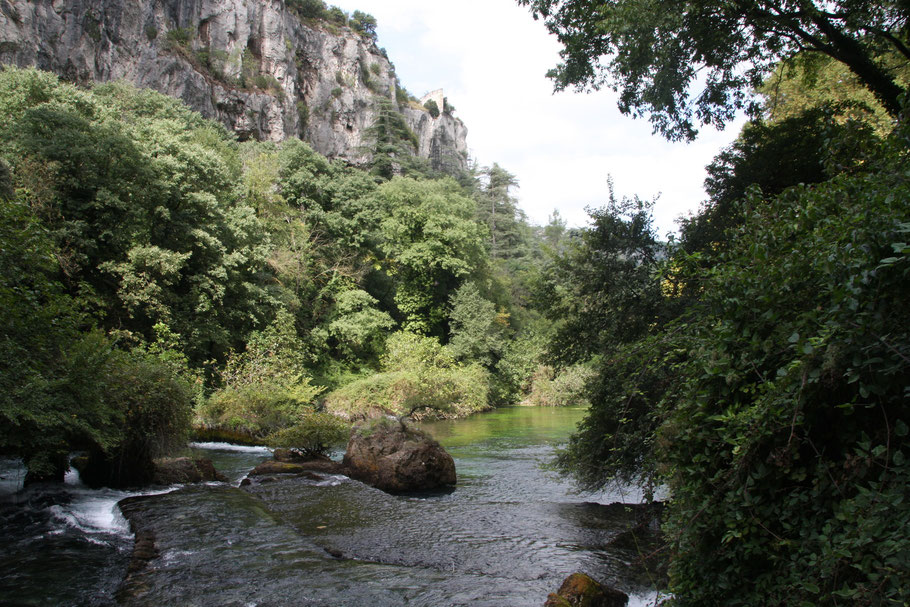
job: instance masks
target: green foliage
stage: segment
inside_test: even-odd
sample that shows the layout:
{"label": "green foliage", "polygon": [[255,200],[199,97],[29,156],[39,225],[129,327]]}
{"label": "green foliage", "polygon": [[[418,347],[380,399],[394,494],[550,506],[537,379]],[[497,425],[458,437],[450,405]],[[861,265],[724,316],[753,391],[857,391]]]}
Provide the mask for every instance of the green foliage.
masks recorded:
{"label": "green foliage", "polygon": [[332,22],[342,26],[347,25],[348,21],[348,16],[346,12],[336,6],[331,6],[328,10],[325,16],[326,19]]}
{"label": "green foliage", "polygon": [[749,202],[753,211],[705,285],[701,313],[688,330],[688,359],[678,371],[683,380],[662,431],[662,457],[674,472],[671,478],[674,501],[671,528],[678,538],[671,573],[681,604],[786,604],[843,600],[868,604],[899,604],[907,599],[908,542],[885,533],[908,519],[907,506],[897,496],[904,491],[908,472],[901,448],[901,434],[906,433],[910,331],[903,305],[910,291],[910,252],[905,201],[910,193],[905,177],[906,149],[901,143],[857,174],[843,174],[820,186],[795,188],[776,198]]}
{"label": "green foliage", "polygon": [[556,271],[547,288],[552,297],[552,304],[547,313],[556,324],[556,334],[548,358],[560,364],[571,364],[586,361],[596,354],[611,351],[616,345],[638,339],[659,321],[665,313],[657,265],[664,250],[654,231],[649,210],[651,205],[637,198],[618,201],[614,197],[611,184],[610,201],[603,209],[589,211],[593,225],[556,260]]}
{"label": "green foliage", "polygon": [[461,417],[487,408],[488,379],[485,370],[477,364],[459,365],[447,350],[436,339],[399,331],[389,337],[387,352],[384,358],[381,373],[352,382],[332,392],[326,397],[324,405],[328,411],[349,419],[357,419],[383,414],[416,417]]}
{"label": "green foliage", "polygon": [[337,296],[335,307],[327,325],[328,333],[336,341],[342,360],[361,361],[368,363],[376,363],[383,349],[387,332],[396,324],[390,315],[376,308],[377,300],[363,290],[347,290]]}
{"label": "green foliage", "polygon": [[906,55],[906,22],[910,13],[905,5],[893,2],[870,3],[865,0],[841,0],[826,3],[789,0],[753,0],[742,2],[657,0],[517,0],[520,5],[530,6],[535,18],[543,17],[550,32],[556,34],[562,46],[562,63],[549,73],[559,91],[568,87],[597,89],[606,84],[618,91],[620,111],[638,116],[649,114],[655,129],[671,139],[692,139],[696,133],[696,123],[722,125],[733,118],[736,110],[750,105],[750,91],[759,86],[780,59],[791,57],[800,51],[829,56],[846,65],[883,104],[891,116],[897,116],[901,108],[899,98],[907,89],[897,81],[894,68],[881,58],[889,51]]}
{"label": "green foliage", "polygon": [[477,201],[478,219],[489,228],[490,242],[489,250],[492,258],[510,259],[524,255],[529,237],[522,228],[527,224],[523,213],[518,209],[517,201],[511,194],[512,189],[519,187],[516,177],[495,163],[491,166],[482,168],[480,174],[482,185],[475,197]]}
{"label": "green foliage", "polygon": [[314,19],[325,18],[327,11],[327,4],[322,0],[287,0],[287,6],[296,12],[300,17],[308,19]]}
{"label": "green foliage", "polygon": [[753,121],[745,125],[738,139],[719,154],[707,168],[708,175],[704,186],[710,198],[697,215],[683,222],[682,235],[687,251],[709,252],[723,245],[725,231],[742,223],[745,209],[741,203],[750,188],[758,187],[763,194],[773,196],[792,186],[822,182],[838,172],[860,161],[862,150],[874,148],[874,138],[867,127],[852,121],[841,125],[837,120],[837,107],[820,106],[775,122]]}
{"label": "green foliage", "polygon": [[558,406],[587,407],[591,405],[588,399],[588,385],[596,376],[590,365],[573,365],[562,370],[558,373],[551,367],[540,365],[531,380],[530,392],[522,404],[533,406]]}
{"label": "green foliage", "polygon": [[548,337],[545,331],[536,326],[530,326],[505,343],[501,356],[494,369],[493,393],[492,399],[496,403],[504,403],[511,404],[519,401],[529,393],[533,376],[538,368],[548,342]]}
{"label": "green foliage", "polygon": [[440,113],[440,109],[437,103],[432,99],[428,99],[424,104],[424,108],[430,113],[431,117],[435,119],[439,117]]}
{"label": "green foliage", "polygon": [[245,352],[230,356],[222,373],[223,387],[212,394],[197,410],[198,424],[204,427],[224,428],[258,439],[293,425],[311,408],[322,389],[312,385],[304,367],[306,358],[305,346],[297,335],[291,315],[281,311],[274,322],[266,330],[251,334]]}
{"label": "green foliage", "polygon": [[[429,172],[426,163],[417,158],[418,141],[415,133],[411,130],[403,116],[390,100],[377,96],[377,115],[375,121],[364,133],[368,151],[372,157],[370,164],[371,172],[381,178],[387,180],[399,175],[412,176],[421,176]],[[369,82],[369,73],[366,71],[364,81]]]}
{"label": "green foliage", "polygon": [[98,86],[89,93],[58,82],[55,78],[34,71],[5,69],[0,75],[0,104],[3,108],[0,130],[16,187],[50,227],[70,294],[91,294],[103,327],[130,331],[151,341],[156,323],[163,323],[183,337],[193,364],[222,355],[240,335],[270,314],[272,301],[249,278],[266,264],[267,238],[252,209],[236,200],[233,189],[241,168],[235,147],[221,126],[208,122],[173,99],[120,84]]}
{"label": "green foliage", "polygon": [[508,326],[508,318],[501,315],[494,304],[482,296],[475,283],[465,283],[451,296],[450,331],[451,338],[448,347],[456,360],[479,363],[490,370],[499,359],[505,340],[505,331]]}
{"label": "green foliage", "polygon": [[[777,122],[798,116],[814,109],[830,105],[841,109],[842,118],[850,118],[869,123],[879,135],[886,135],[893,127],[893,119],[870,91],[864,87],[860,79],[844,64],[824,55],[801,53],[787,61],[782,61],[769,76],[758,90],[763,100],[764,113],[770,121]],[[882,59],[893,69],[896,78],[905,88],[910,82],[910,68],[897,57],[886,56]]]}
{"label": "green foliage", "polygon": [[377,21],[372,15],[356,10],[351,14],[350,25],[354,30],[375,41],[377,36],[376,30],[377,26]]}
{"label": "green foliage", "polygon": [[[491,267],[478,212],[479,187],[468,180],[427,180],[428,163],[415,157],[416,137],[387,99],[375,125],[377,159],[385,155],[387,177],[400,173],[422,178],[384,178],[378,162],[372,174],[322,157],[301,141],[237,143],[223,128],[186,109],[180,102],[118,83],[80,90],[38,71],[7,68],[0,72],[0,193],[4,214],[0,234],[0,302],[3,306],[0,381],[8,397],[0,401],[0,450],[25,457],[34,478],[61,476],[69,450],[79,447],[92,452],[86,477],[100,483],[141,482],[148,474],[150,459],[183,440],[189,407],[195,401],[195,427],[254,441],[274,440],[317,441],[322,421],[313,416],[322,390],[339,387],[327,401],[352,418],[376,409],[406,415],[464,416],[494,403],[515,402],[536,365],[540,346],[527,328],[538,315],[525,307],[537,269],[531,230],[510,206],[525,240]],[[190,54],[190,36],[172,33],[184,56],[217,71],[225,58],[202,47]],[[256,86],[256,60],[248,50],[242,58],[242,86]],[[386,339],[401,324],[434,336]],[[506,346],[513,331],[524,331],[520,348]]]}
{"label": "green foliage", "polygon": [[194,31],[190,28],[174,28],[166,32],[166,44],[173,50],[182,49],[186,49],[194,36]]}
{"label": "green foliage", "polygon": [[425,181],[397,178],[378,187],[376,195],[389,214],[380,223],[381,241],[379,249],[386,257],[386,270],[396,281],[395,302],[407,330],[443,336],[447,317],[448,297],[464,280],[479,271],[484,261],[482,229],[474,220],[476,209],[474,201],[460,194],[457,184],[451,180]]}
{"label": "green foliage", "polygon": [[[832,142],[845,157],[858,150],[859,156],[830,166],[836,174],[816,184],[792,186],[773,196],[753,188],[731,206],[739,218],[705,264],[704,254],[675,249],[664,270],[680,283],[698,285],[697,292],[681,302],[670,288],[655,323],[605,349],[588,392],[593,407],[559,460],[589,489],[611,480],[667,483],[672,496],[666,530],[671,543],[670,589],[674,605],[900,604],[907,601],[910,542],[887,531],[905,525],[910,513],[905,501],[908,467],[902,444],[910,414],[906,378],[910,372],[910,324],[902,306],[910,293],[910,264],[906,128],[902,128],[874,150]],[[774,137],[756,143],[751,153],[762,154],[761,145],[778,145]],[[624,319],[623,307],[607,314]],[[719,178],[736,176],[718,169]]]}
{"label": "green foliage", "polygon": [[92,466],[82,474],[87,483],[111,486],[133,486],[150,482],[154,471],[152,460],[183,448],[189,433],[193,401],[193,389],[186,379],[186,370],[180,357],[170,356],[168,352],[145,352],[140,348],[130,352],[112,351],[100,372],[102,380],[96,377],[101,402],[117,414],[118,431],[115,439],[110,445],[96,444],[87,445],[91,452]]}
{"label": "green foliage", "polygon": [[302,416],[301,420],[293,426],[278,431],[269,435],[266,439],[267,445],[274,448],[286,448],[291,449],[311,458],[326,456],[333,447],[346,442],[350,434],[350,427],[338,417],[330,414],[318,412],[309,412]]}

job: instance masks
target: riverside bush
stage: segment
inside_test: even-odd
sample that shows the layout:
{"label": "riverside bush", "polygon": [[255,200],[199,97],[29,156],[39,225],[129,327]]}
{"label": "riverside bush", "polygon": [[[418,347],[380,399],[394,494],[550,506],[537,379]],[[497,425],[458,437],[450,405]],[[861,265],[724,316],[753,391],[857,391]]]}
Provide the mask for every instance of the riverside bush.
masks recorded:
{"label": "riverside bush", "polygon": [[350,434],[350,426],[338,417],[324,412],[308,411],[301,415],[298,421],[292,426],[274,432],[266,438],[266,444],[274,448],[286,448],[296,451],[309,458],[323,457],[335,446],[346,442]]}
{"label": "riverside bush", "polygon": [[587,386],[594,378],[596,374],[589,365],[574,365],[557,372],[551,367],[540,365],[531,380],[531,387],[530,392],[523,404],[535,406],[562,406],[585,407],[590,405],[587,395]]}
{"label": "riverside bush", "polygon": [[465,416],[488,408],[488,373],[478,364],[458,365],[451,354],[433,338],[401,332],[389,337],[382,373],[356,380],[330,393],[324,403],[328,411],[349,419],[359,419],[379,414],[409,415],[413,417],[433,417],[452,418]]}
{"label": "riverside bush", "polygon": [[796,187],[770,200],[753,193],[745,202],[745,223],[707,276],[701,304],[685,330],[686,359],[677,369],[680,385],[674,398],[663,401],[667,417],[659,436],[659,454],[668,471],[673,498],[668,529],[675,551],[670,572],[677,605],[807,605],[811,604],[902,605],[910,598],[910,536],[893,530],[906,529],[910,516],[906,490],[910,470],[906,445],[910,415],[910,319],[905,310],[910,291],[910,223],[908,215],[907,134],[905,127],[858,171],[842,174],[820,185]]}

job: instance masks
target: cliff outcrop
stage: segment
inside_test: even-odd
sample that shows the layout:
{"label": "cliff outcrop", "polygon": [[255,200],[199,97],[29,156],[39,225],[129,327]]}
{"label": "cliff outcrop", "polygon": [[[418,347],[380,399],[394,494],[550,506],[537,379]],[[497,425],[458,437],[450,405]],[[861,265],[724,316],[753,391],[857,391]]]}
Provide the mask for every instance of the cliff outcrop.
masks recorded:
{"label": "cliff outcrop", "polygon": [[415,104],[395,99],[400,86],[389,59],[372,39],[344,26],[301,18],[281,0],[0,0],[0,63],[35,67],[53,72],[74,83],[102,82],[120,79],[179,98],[205,116],[220,121],[242,138],[278,141],[298,136],[324,155],[362,165],[369,160],[369,128],[376,119],[380,98],[392,100],[419,141],[417,155],[429,159],[435,168],[450,172],[465,167],[467,156],[465,125],[446,110],[435,118]]}

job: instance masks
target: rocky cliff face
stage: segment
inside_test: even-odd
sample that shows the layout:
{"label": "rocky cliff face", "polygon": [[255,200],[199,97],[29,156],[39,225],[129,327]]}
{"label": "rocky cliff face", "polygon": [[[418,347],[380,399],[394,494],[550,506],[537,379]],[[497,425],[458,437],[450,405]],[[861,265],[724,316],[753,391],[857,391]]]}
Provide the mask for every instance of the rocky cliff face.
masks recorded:
{"label": "rocky cliff face", "polygon": [[[395,101],[397,81],[392,64],[374,42],[347,28],[319,22],[302,21],[280,0],[0,0],[0,63],[39,67],[78,83],[120,79],[179,98],[204,115],[224,123],[241,137],[276,141],[299,136],[324,155],[360,164],[368,160],[366,129],[375,121],[379,97]],[[466,166],[466,129],[461,121],[446,111],[434,119],[427,111],[405,104],[398,107],[419,141],[418,156],[430,159],[435,168],[451,171]]]}

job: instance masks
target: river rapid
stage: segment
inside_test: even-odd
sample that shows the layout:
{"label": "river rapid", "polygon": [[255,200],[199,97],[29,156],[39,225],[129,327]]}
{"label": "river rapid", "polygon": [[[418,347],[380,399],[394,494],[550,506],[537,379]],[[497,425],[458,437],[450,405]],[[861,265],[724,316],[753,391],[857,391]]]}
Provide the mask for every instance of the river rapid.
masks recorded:
{"label": "river rapid", "polygon": [[[633,542],[627,541],[635,516],[617,502],[638,503],[642,496],[636,491],[578,495],[570,482],[542,468],[584,415],[581,409],[516,407],[496,410],[464,420],[422,424],[453,454],[459,481],[453,492],[395,497],[342,476],[278,477],[243,487],[238,484],[252,467],[271,456],[267,449],[208,443],[194,446],[194,451],[210,458],[231,481],[134,493],[87,489],[71,474],[64,485],[35,486],[14,493],[22,473],[15,461],[0,461],[0,605],[176,605],[259,607],[291,605],[354,606],[417,605],[540,606],[568,574],[580,571],[631,594],[631,606],[654,604],[654,581],[637,559],[651,538],[638,534]],[[154,540],[154,551],[143,559],[133,558],[134,532]]]}

